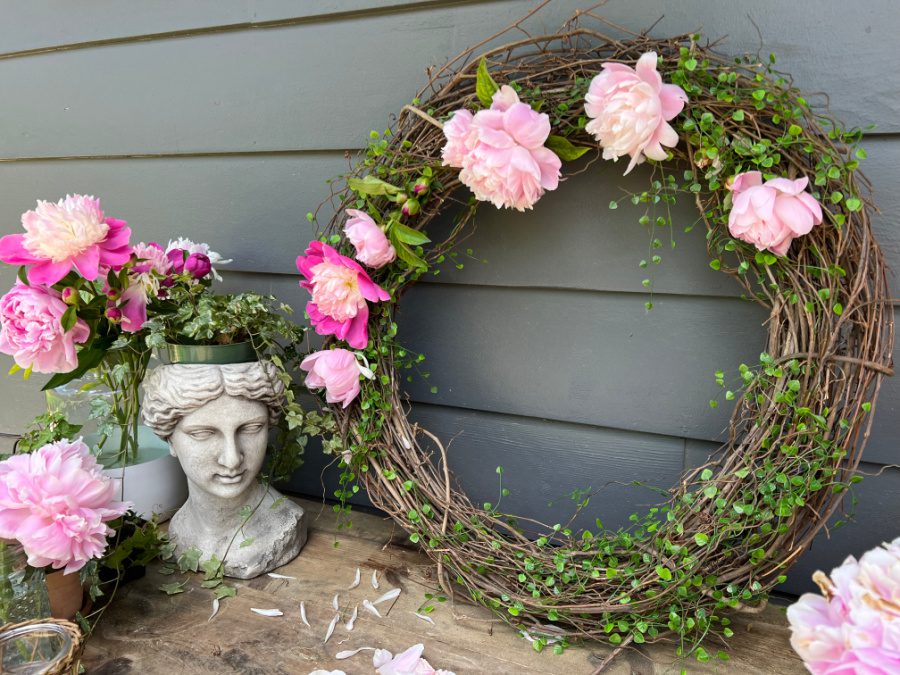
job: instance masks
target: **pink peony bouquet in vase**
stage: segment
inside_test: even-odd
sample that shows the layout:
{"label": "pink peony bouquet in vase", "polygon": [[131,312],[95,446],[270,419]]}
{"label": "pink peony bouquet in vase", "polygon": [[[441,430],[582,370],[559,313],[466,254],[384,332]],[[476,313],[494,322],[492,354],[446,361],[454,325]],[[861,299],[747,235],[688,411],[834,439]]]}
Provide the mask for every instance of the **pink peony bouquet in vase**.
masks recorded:
{"label": "pink peony bouquet in vase", "polygon": [[851,556],[829,576],[817,571],[813,576],[823,595],[806,594],[786,610],[791,629],[791,645],[803,660],[808,670],[815,675],[887,675],[900,673],[900,537],[867,552],[858,560]]}

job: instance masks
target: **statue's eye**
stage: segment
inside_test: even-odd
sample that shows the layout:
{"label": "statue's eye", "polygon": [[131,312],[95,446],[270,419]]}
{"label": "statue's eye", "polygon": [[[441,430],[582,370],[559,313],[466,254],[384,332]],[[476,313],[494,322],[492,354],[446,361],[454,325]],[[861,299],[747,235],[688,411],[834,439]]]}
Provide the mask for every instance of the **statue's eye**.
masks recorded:
{"label": "statue's eye", "polygon": [[207,440],[212,437],[213,433],[211,430],[197,430],[187,433],[190,437],[196,440]]}
{"label": "statue's eye", "polygon": [[264,425],[260,423],[256,423],[252,424],[246,425],[240,429],[242,433],[253,434],[257,433],[263,429]]}

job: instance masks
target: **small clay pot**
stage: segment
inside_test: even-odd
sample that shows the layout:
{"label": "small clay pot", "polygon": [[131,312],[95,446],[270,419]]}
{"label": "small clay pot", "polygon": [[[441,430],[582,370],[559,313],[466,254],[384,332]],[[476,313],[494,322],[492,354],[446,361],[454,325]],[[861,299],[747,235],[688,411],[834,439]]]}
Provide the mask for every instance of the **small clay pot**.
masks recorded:
{"label": "small clay pot", "polygon": [[72,620],[78,611],[82,609],[84,598],[84,590],[81,584],[79,573],[75,572],[65,575],[62,570],[57,570],[46,575],[46,580],[49,596],[51,613],[54,618],[66,620]]}

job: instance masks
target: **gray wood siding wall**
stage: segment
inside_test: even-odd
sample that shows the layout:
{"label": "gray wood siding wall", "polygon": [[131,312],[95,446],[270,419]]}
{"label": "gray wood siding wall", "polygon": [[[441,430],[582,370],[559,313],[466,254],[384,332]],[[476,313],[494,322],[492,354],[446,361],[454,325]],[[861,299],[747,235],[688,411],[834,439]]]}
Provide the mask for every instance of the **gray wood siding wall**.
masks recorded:
{"label": "gray wood siding wall", "polygon": [[[19,215],[38,199],[85,191],[100,196],[108,213],[128,220],[143,240],[165,240],[183,233],[207,242],[235,261],[227,273],[226,288],[273,291],[299,309],[305,303],[292,262],[312,233],[303,215],[326,195],[325,179],[346,168],[345,152],[361,148],[370,128],[382,128],[423,83],[425,66],[439,64],[523,15],[536,4],[529,1],[405,0],[198,0],[191,3],[36,0],[27,4],[5,0],[0,28],[0,77],[5,95],[0,117],[0,233],[18,232]],[[727,405],[711,411],[706,402],[718,394],[712,372],[755,360],[762,347],[761,311],[740,299],[731,281],[707,268],[701,231],[674,234],[679,245],[655,272],[654,310],[646,314],[638,260],[646,257],[648,236],[630,207],[608,211],[608,201],[647,178],[640,172],[623,180],[621,164],[601,166],[571,180],[524,216],[483,209],[462,271],[451,266],[410,292],[401,305],[401,337],[411,349],[426,353],[430,379],[409,385],[414,417],[450,443],[453,470],[476,501],[497,501],[496,465],[504,466],[509,510],[555,522],[572,511],[566,493],[589,486],[599,490],[586,523],[599,516],[607,525],[625,524],[628,514],[660,501],[654,491],[627,485],[635,480],[665,488],[714,450],[728,419]],[[829,92],[831,110],[850,125],[877,125],[865,144],[871,158],[864,164],[882,211],[875,222],[893,269],[900,269],[900,78],[895,47],[900,15],[894,0],[752,1],[739,7],[711,0],[614,0],[601,9],[610,20],[636,30],[658,22],[654,34],[673,34],[701,28],[710,37],[728,36],[723,50],[777,52],[780,66],[805,90]],[[885,384],[863,470],[874,475],[857,487],[856,522],[820,538],[784,587],[793,593],[809,588],[808,575],[900,533],[900,476],[897,446],[900,381]],[[0,430],[6,446],[43,404],[34,381],[0,378]],[[308,494],[330,494],[336,473],[313,447],[292,487]],[[584,2],[559,0],[540,12],[528,27],[555,29]],[[685,226],[697,217],[683,205],[676,220]],[[15,276],[7,269],[0,274],[4,290]]]}

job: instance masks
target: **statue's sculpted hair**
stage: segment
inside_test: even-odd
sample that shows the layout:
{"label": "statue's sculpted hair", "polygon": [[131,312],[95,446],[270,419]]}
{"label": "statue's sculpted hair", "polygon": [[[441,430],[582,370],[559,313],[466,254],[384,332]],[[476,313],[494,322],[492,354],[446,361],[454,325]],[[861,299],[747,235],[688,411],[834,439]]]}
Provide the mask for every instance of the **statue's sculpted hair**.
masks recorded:
{"label": "statue's sculpted hair", "polygon": [[275,366],[267,361],[219,365],[197,364],[172,364],[158,366],[150,372],[143,385],[145,395],[142,405],[143,422],[164,440],[168,440],[180,420],[185,416],[223,395],[239,397],[264,403],[268,408],[270,426],[277,423],[284,399],[285,385],[277,376]]}

